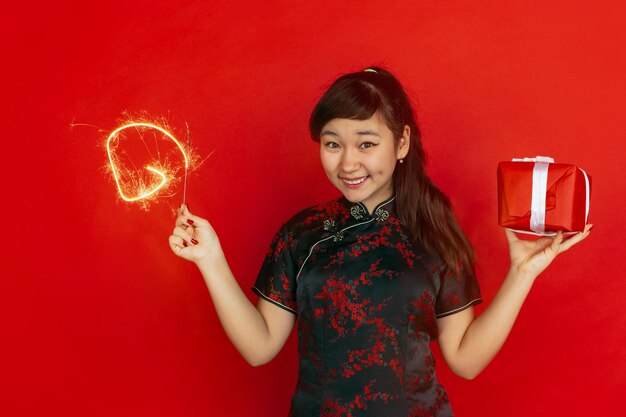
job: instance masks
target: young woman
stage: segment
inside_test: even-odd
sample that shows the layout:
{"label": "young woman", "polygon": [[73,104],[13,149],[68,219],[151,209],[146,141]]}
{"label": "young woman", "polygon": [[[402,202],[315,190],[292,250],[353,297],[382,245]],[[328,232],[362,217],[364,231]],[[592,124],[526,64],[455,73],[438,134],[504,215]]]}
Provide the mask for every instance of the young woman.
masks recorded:
{"label": "young woman", "polygon": [[269,362],[280,350],[297,322],[299,346],[299,377],[291,405],[290,416],[452,416],[445,390],[438,384],[429,342],[436,337],[447,365],[460,377],[472,379],[487,366],[504,342],[536,277],[548,266],[555,257],[588,236],[591,224],[582,232],[564,241],[562,234],[533,241],[518,240],[513,232],[506,231],[510,249],[511,267],[494,299],[479,317],[475,317],[473,306],[482,302],[474,271],[474,251],[455,219],[448,198],[428,179],[420,136],[410,101],[396,78],[383,68],[374,67],[342,76],[327,90],[311,114],[310,127],[312,138],[320,143],[321,162],[330,181],[343,194],[341,198],[301,211],[284,224],[274,238],[253,289],[260,297],[256,305],[251,304],[231,273],[216,234],[208,222],[182,207],[169,243],[175,254],[197,264],[204,278],[225,331],[243,357],[254,367]]}

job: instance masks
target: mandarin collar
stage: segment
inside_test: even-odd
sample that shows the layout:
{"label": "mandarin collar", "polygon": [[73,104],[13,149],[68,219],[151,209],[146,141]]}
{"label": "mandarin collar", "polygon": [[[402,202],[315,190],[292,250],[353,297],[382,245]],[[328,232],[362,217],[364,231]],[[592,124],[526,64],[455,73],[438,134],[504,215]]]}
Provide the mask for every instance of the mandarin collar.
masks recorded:
{"label": "mandarin collar", "polygon": [[345,219],[346,223],[341,224],[332,217],[324,219],[323,224],[323,229],[331,234],[325,239],[332,238],[334,242],[342,242],[345,230],[349,229],[360,224],[383,223],[390,217],[390,214],[395,214],[395,196],[390,197],[377,205],[370,214],[364,204],[360,203],[352,203],[343,196],[338,200],[345,210]]}
{"label": "mandarin collar", "polygon": [[364,204],[360,202],[356,203],[349,202],[344,196],[342,199],[350,214],[351,219],[359,221],[367,220],[373,218],[382,221],[386,220],[388,218],[389,214],[395,212],[395,202],[396,196],[394,195],[380,203],[373,209],[372,213],[369,212]]}

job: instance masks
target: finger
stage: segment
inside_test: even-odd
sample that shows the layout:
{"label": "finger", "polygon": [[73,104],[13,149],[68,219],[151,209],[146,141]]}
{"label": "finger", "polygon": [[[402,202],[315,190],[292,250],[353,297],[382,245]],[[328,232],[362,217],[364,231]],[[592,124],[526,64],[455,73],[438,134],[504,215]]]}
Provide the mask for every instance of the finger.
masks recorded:
{"label": "finger", "polygon": [[563,234],[561,230],[559,230],[556,235],[553,239],[550,245],[551,250],[555,255],[559,253],[559,249],[563,241]]}
{"label": "finger", "polygon": [[201,217],[193,215],[187,211],[183,214],[177,217],[175,224],[177,226],[184,226],[185,228],[188,226],[208,226],[209,222]]}
{"label": "finger", "polygon": [[546,248],[551,248],[554,243],[554,241],[556,237],[541,237],[535,241],[536,249],[536,251],[542,251],[548,249]]}
{"label": "finger", "polygon": [[174,252],[174,253],[178,255],[186,246],[186,242],[178,236],[170,235],[168,240],[169,242],[170,247]]}
{"label": "finger", "polygon": [[179,216],[182,215],[183,215],[188,212],[189,212],[189,209],[187,205],[185,204],[181,204],[181,205],[177,207],[176,212]]}
{"label": "finger", "polygon": [[186,243],[189,244],[196,244],[198,240],[195,240],[193,235],[188,231],[189,229],[186,230],[180,227],[176,227],[173,231],[173,235],[178,237]]}
{"label": "finger", "polygon": [[580,232],[571,237],[564,242],[560,249],[560,253],[564,252],[580,242],[589,236],[590,232],[594,225],[587,225],[582,233]]}
{"label": "finger", "polygon": [[583,235],[582,233],[578,233],[578,234],[566,240],[563,245],[559,248],[559,253],[562,253],[568,250],[575,245],[584,239]]}
{"label": "finger", "polygon": [[184,215],[180,215],[182,216],[177,217],[175,224],[175,225],[179,227],[183,227],[185,229],[190,226],[194,226],[195,225],[195,221],[188,216]]}
{"label": "finger", "polygon": [[593,229],[594,225],[592,224],[588,224],[584,227],[583,231],[579,231],[578,233],[571,234],[569,239],[579,235],[588,236],[591,230]]}
{"label": "finger", "polygon": [[187,218],[192,220],[194,225],[208,226],[209,222],[205,219],[201,217],[192,214],[189,210],[187,205],[181,205],[181,216],[183,216]]}

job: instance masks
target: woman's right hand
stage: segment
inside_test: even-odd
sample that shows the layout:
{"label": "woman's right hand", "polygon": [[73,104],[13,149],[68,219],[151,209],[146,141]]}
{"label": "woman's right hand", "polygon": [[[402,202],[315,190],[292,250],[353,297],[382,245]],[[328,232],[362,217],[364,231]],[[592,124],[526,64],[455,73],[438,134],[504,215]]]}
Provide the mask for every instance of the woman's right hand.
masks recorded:
{"label": "woman's right hand", "polygon": [[215,257],[224,256],[216,233],[208,221],[200,217],[192,215],[189,211],[187,205],[182,205],[178,212],[179,216],[177,217],[175,227],[172,234],[169,238],[169,244],[173,252],[180,257],[193,262],[197,264],[203,260]]}

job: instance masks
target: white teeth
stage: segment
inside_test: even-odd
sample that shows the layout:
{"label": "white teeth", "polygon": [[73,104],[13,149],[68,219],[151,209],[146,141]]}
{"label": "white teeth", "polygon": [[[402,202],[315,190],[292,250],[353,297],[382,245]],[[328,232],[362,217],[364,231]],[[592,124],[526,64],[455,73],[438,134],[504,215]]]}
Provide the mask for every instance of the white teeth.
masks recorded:
{"label": "white teeth", "polygon": [[363,182],[364,182],[367,177],[362,177],[362,178],[354,180],[349,180],[344,178],[343,181],[350,185],[357,185]]}

